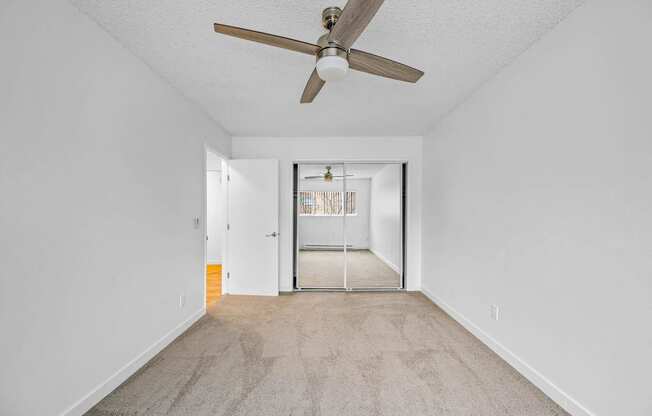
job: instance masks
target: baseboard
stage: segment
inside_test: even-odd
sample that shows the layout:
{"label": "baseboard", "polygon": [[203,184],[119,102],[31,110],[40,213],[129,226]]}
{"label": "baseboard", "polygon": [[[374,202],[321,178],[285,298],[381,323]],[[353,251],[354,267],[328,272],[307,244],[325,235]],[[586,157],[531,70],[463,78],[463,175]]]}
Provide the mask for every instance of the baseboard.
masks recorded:
{"label": "baseboard", "polygon": [[370,248],[369,251],[371,252],[382,261],[395,272],[400,274],[400,268],[391,262],[384,256],[378,252]]}
{"label": "baseboard", "polygon": [[561,407],[573,416],[597,416],[566,393],[522,359],[485,332],[463,315],[425,288],[421,287],[421,291],[426,297],[443,310],[450,316],[459,323],[526,378],[536,386]]}
{"label": "baseboard", "polygon": [[205,308],[202,308],[157,341],[111,376],[74,404],[60,414],[62,416],[81,416],[126,380],[151,359],[198,320],[206,313]]}

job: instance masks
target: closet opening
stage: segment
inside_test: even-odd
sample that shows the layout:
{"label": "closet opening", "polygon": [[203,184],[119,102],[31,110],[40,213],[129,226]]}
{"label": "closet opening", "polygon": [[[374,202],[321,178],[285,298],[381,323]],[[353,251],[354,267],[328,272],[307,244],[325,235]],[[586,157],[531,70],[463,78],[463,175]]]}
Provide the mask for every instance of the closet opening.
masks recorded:
{"label": "closet opening", "polygon": [[304,162],[294,164],[293,186],[294,198],[293,210],[294,240],[294,290],[396,290],[405,288],[405,218],[406,206],[405,179],[408,164],[401,162],[333,162]]}

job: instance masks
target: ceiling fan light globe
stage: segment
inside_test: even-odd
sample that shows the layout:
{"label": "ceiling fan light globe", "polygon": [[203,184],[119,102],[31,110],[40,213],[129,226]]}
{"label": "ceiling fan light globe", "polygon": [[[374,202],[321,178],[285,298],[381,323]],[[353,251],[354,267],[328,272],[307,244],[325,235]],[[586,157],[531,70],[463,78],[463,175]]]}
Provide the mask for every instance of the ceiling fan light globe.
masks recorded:
{"label": "ceiling fan light globe", "polygon": [[348,60],[340,56],[324,56],[319,59],[316,64],[316,69],[319,76],[324,82],[334,82],[342,79],[347,75],[349,67]]}

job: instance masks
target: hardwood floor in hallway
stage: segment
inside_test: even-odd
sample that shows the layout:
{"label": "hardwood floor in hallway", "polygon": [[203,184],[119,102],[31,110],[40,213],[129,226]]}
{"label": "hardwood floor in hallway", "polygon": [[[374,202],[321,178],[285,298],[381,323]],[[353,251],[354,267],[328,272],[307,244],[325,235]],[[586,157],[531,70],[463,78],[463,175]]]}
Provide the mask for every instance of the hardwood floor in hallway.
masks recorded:
{"label": "hardwood floor in hallway", "polygon": [[210,305],[214,303],[221,298],[222,290],[222,264],[210,264],[206,266],[206,305]]}

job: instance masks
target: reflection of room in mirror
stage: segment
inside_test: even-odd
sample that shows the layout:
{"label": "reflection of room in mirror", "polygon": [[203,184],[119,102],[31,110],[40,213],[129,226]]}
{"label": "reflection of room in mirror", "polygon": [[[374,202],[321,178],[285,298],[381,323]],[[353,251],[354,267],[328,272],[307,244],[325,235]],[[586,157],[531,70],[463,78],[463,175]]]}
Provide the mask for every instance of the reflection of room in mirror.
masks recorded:
{"label": "reflection of room in mirror", "polygon": [[297,208],[298,288],[349,288],[353,289],[372,288],[400,288],[402,284],[401,266],[402,262],[402,212],[401,207],[402,165],[398,163],[381,163],[325,164],[301,164],[298,169]]}

